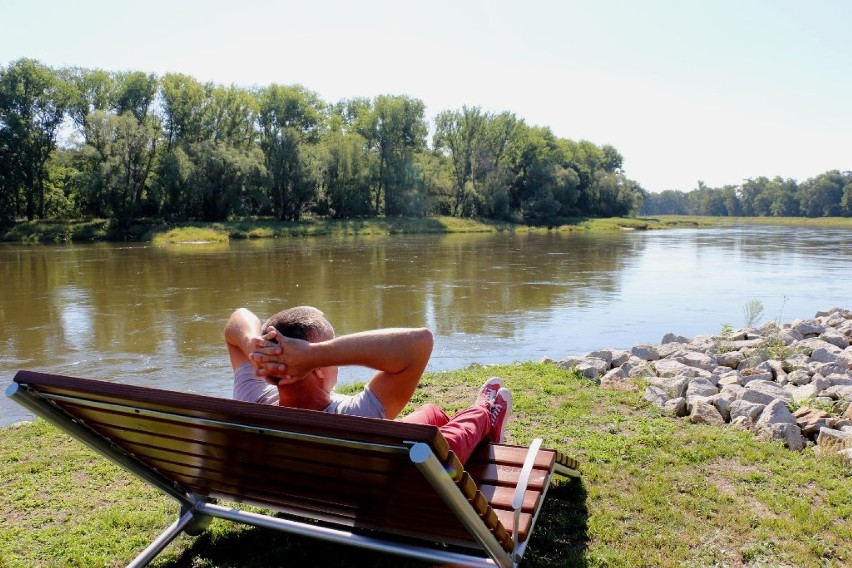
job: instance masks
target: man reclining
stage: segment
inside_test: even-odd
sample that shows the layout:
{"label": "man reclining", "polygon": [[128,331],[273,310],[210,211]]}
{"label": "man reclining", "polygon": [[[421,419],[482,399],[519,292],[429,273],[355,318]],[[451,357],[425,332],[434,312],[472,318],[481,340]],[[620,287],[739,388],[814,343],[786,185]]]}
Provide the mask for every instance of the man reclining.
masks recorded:
{"label": "man reclining", "polygon": [[[395,419],[409,401],[431,356],[433,341],[432,332],[425,328],[391,328],[366,331],[336,337],[333,328],[320,310],[309,306],[300,306],[278,312],[263,323],[249,310],[241,308],[232,313],[225,327],[224,335],[234,373],[234,398],[239,400],[381,419]],[[511,395],[498,378],[490,378],[481,388],[474,404],[451,417],[434,404],[425,404],[399,421],[437,426],[460,461],[464,464],[478,444],[486,439],[498,443],[503,441],[505,423],[510,411]],[[352,396],[335,393],[339,366],[365,366],[375,371],[360,393]]]}

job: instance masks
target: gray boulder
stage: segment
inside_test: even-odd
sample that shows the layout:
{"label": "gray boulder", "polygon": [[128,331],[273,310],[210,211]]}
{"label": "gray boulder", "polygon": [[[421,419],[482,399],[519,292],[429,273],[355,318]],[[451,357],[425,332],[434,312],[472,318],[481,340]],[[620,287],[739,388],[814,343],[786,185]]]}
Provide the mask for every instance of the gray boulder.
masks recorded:
{"label": "gray boulder", "polygon": [[811,381],[811,375],[807,371],[799,369],[800,370],[795,370],[787,374],[787,379],[789,383],[798,386],[809,384]]}
{"label": "gray boulder", "polygon": [[663,345],[674,343],[687,344],[690,340],[685,337],[671,333],[668,333],[663,336],[661,343]]}
{"label": "gray boulder", "polygon": [[630,378],[640,378],[657,376],[652,366],[648,362],[631,355],[627,362],[622,365],[623,368]]}
{"label": "gray boulder", "polygon": [[791,323],[791,328],[806,337],[825,333],[826,327],[815,320],[804,320],[798,319]]}
{"label": "gray boulder", "polygon": [[717,362],[716,358],[701,352],[693,351],[687,351],[677,358],[678,361],[690,367],[701,369],[705,371],[712,371],[717,366]]}
{"label": "gray boulder", "polygon": [[794,387],[789,391],[791,395],[793,402],[800,403],[810,399],[814,399],[819,394],[815,386],[810,384]]}
{"label": "gray boulder", "polygon": [[725,386],[732,385],[741,385],[741,377],[738,371],[732,371],[731,372],[720,375],[717,382],[717,386],[721,388]]}
{"label": "gray boulder", "polygon": [[689,376],[693,376],[694,372],[690,367],[680,362],[669,359],[663,359],[650,363],[658,376],[663,377],[673,377],[686,374]]}
{"label": "gray boulder", "polygon": [[679,398],[669,399],[663,403],[662,409],[665,414],[676,417],[683,417],[687,415],[687,404],[686,399],[682,397],[677,397]]}
{"label": "gray boulder", "polygon": [[834,386],[831,386],[825,389],[819,394],[830,397],[835,400],[843,400],[848,402],[852,402],[852,386],[838,385]]}
{"label": "gray boulder", "polygon": [[585,358],[594,358],[602,360],[606,362],[607,364],[611,364],[613,356],[612,354],[612,350],[606,349],[595,351],[586,354]]}
{"label": "gray boulder", "polygon": [[714,405],[702,400],[695,400],[692,405],[692,408],[689,417],[690,422],[697,424],[702,424],[721,425],[725,423],[724,419]]}
{"label": "gray boulder", "polygon": [[662,389],[662,391],[666,393],[669,398],[673,398],[684,397],[689,383],[689,378],[684,376],[677,376],[675,377],[653,377],[650,382],[652,386]]}
{"label": "gray boulder", "polygon": [[782,441],[790,449],[796,451],[801,451],[804,447],[804,440],[802,436],[800,428],[796,424],[782,423],[769,423],[756,426],[757,435],[766,439]]}
{"label": "gray boulder", "polygon": [[815,337],[808,338],[801,341],[796,344],[796,348],[802,351],[802,352],[810,357],[814,351],[822,349],[827,351],[830,353],[838,353],[842,350],[836,346]]}
{"label": "gray boulder", "polygon": [[771,381],[765,380],[755,380],[747,384],[741,398],[747,401],[762,404],[768,404],[777,399],[781,399],[787,401],[792,399],[791,395],[780,385]]}
{"label": "gray boulder", "polygon": [[688,398],[693,396],[708,397],[719,393],[719,389],[708,380],[700,377],[696,377],[691,380],[688,385],[686,391],[686,397]]}
{"label": "gray boulder", "polygon": [[747,369],[746,372],[741,373],[741,378],[740,382],[745,386],[749,383],[756,380],[767,381],[771,381],[773,380],[771,371],[758,371],[755,369]]}
{"label": "gray boulder", "polygon": [[620,383],[625,381],[628,377],[626,372],[622,368],[618,367],[610,370],[602,377],[601,381],[601,385],[605,387],[614,385],[616,383]]}
{"label": "gray boulder", "polygon": [[730,407],[733,401],[733,400],[726,397],[720,393],[719,395],[712,396],[707,399],[717,410],[726,422],[731,421],[730,411]]}
{"label": "gray boulder", "polygon": [[655,346],[649,345],[636,345],[631,350],[631,354],[636,357],[645,361],[654,361],[660,359],[659,354]]}
{"label": "gray boulder", "polygon": [[852,386],[852,377],[845,374],[837,373],[832,373],[825,376],[825,377],[830,387],[837,386]]}
{"label": "gray boulder", "polygon": [[622,350],[612,350],[612,355],[611,366],[616,367],[620,366],[627,362],[630,356],[629,352]]}
{"label": "gray boulder", "polygon": [[777,399],[767,405],[764,409],[756,423],[758,427],[769,424],[797,424],[796,418],[792,414],[784,401]]}
{"label": "gray boulder", "polygon": [[718,354],[716,357],[718,364],[733,369],[737,369],[745,360],[745,355],[739,351],[729,351],[727,352]]}
{"label": "gray boulder", "polygon": [[819,340],[820,339],[837,347],[841,349],[844,349],[850,345],[849,340],[846,336],[839,332],[832,329],[830,329],[819,336]]}
{"label": "gray boulder", "polygon": [[737,384],[732,384],[728,385],[725,385],[720,388],[720,394],[725,395],[731,400],[741,399],[743,394],[746,390],[745,387],[741,386]]}
{"label": "gray boulder", "polygon": [[811,356],[811,360],[822,363],[835,363],[837,357],[837,353],[825,348],[817,348],[812,351]]}
{"label": "gray boulder", "polygon": [[644,392],[643,399],[661,408],[662,408],[664,404],[669,398],[666,392],[662,389],[653,385],[649,385]]}
{"label": "gray boulder", "polygon": [[738,418],[745,418],[749,424],[753,424],[758,420],[766,405],[762,404],[754,403],[743,400],[735,400],[730,405],[730,412],[731,420],[733,421]]}

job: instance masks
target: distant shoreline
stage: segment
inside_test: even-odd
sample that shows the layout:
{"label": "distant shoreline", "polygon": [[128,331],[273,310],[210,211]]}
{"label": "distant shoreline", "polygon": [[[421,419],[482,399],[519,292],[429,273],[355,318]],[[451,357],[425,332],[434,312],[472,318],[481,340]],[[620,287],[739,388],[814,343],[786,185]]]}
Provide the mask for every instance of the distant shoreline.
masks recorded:
{"label": "distant shoreline", "polygon": [[0,242],[26,244],[44,243],[49,244],[100,242],[153,242],[157,244],[176,244],[194,242],[219,242],[235,239],[280,238],[312,236],[330,236],[512,232],[524,234],[537,234],[625,230],[656,230],[752,224],[852,229],[852,218],[756,217],[722,217],[666,216],[564,219],[558,224],[546,226],[523,225],[494,220],[440,216],[436,217],[403,217],[395,218],[377,217],[354,219],[312,219],[296,222],[277,222],[270,219],[247,219],[224,222],[201,222],[169,223],[158,221],[136,224],[126,233],[120,236],[113,233],[109,219],[22,221],[0,232]]}

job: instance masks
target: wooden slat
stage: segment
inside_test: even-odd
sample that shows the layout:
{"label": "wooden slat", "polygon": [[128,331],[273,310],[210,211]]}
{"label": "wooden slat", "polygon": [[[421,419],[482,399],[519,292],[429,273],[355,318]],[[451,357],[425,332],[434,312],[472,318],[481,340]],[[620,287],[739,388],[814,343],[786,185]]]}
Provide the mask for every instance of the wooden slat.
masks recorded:
{"label": "wooden slat", "polygon": [[[502,444],[482,444],[475,450],[467,464],[480,463],[500,464],[510,466],[522,467],[526,459],[528,448],[521,446],[514,446]],[[553,462],[556,452],[544,449],[540,449],[536,456],[534,464],[536,468],[549,469]]]}
{"label": "wooden slat", "polygon": [[[502,485],[516,487],[520,476],[521,468],[519,467],[494,464],[480,464],[469,464],[467,469],[478,485],[483,484]],[[529,479],[528,488],[532,490],[542,490],[549,481],[549,471],[534,469],[531,474]]]}
{"label": "wooden slat", "polygon": [[[530,529],[532,522],[532,515],[523,512],[520,516],[520,523],[519,542],[524,542],[528,538]],[[514,517],[512,511],[507,511],[497,510],[496,512],[502,524],[510,534],[514,532]]]}
{"label": "wooden slat", "polygon": [[556,453],[556,461],[562,465],[571,469],[578,470],[578,472],[580,468],[579,461],[575,459],[565,455],[559,451],[555,451]]}
{"label": "wooden slat", "polygon": [[439,460],[445,461],[450,449],[436,427],[399,422],[340,415],[331,416],[323,412],[249,403],[188,393],[180,393],[158,389],[26,371],[19,371],[14,379],[17,383],[38,385],[38,391],[49,394],[81,396],[94,401],[122,405],[163,412],[180,412],[188,416],[216,420],[225,420],[251,424],[258,427],[276,428],[378,443],[388,443],[401,439],[431,444]]}
{"label": "wooden slat", "polygon": [[[497,509],[502,509],[511,510],[515,491],[515,488],[511,487],[499,486],[487,484],[479,484],[478,488],[488,501],[491,506]],[[523,512],[531,512],[537,510],[541,495],[541,491],[527,490],[524,494],[524,498],[522,508]]]}

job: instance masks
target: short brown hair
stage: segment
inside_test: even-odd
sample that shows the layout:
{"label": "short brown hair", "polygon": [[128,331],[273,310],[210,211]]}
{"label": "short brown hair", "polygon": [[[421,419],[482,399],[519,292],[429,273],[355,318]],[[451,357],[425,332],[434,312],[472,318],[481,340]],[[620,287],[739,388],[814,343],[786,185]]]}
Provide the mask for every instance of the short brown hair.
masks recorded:
{"label": "short brown hair", "polygon": [[328,340],[334,337],[334,330],[322,312],[316,308],[309,306],[298,306],[281,311],[267,319],[262,328],[264,332],[269,326],[273,326],[282,336],[313,342]]}

